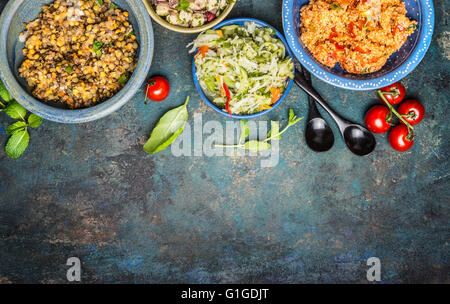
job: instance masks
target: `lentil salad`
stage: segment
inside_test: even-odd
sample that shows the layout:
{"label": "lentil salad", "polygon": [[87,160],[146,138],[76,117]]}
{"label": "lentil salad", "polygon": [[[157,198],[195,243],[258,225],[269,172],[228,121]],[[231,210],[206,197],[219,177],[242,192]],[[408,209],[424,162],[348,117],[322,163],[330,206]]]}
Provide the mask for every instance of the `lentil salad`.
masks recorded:
{"label": "lentil salad", "polygon": [[128,12],[120,10],[111,0],[57,0],[51,4],[42,6],[42,11],[36,20],[24,25],[26,29],[18,38],[26,44],[23,50],[24,60],[19,69],[19,75],[24,78],[32,89],[32,94],[41,101],[58,103],[72,109],[89,107],[111,97],[123,88],[137,65],[136,57],[138,46],[133,28],[128,19]]}

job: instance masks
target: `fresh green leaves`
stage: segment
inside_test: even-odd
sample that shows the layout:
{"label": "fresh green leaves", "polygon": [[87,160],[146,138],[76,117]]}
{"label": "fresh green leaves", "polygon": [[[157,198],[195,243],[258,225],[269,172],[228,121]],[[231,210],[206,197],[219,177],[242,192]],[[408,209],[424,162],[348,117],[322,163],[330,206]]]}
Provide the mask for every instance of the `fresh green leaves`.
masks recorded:
{"label": "fresh green leaves", "polygon": [[185,127],[186,123],[188,119],[188,114],[187,107],[189,100],[188,96],[185,104],[181,106],[171,110],[164,115],[162,117],[157,124],[153,130],[149,139],[143,148],[145,152],[153,154],[163,150],[170,146],[173,142],[183,131]]}
{"label": "fresh green leaves", "polygon": [[102,0],[95,0],[95,3],[96,5],[101,7],[104,3],[104,1]]}
{"label": "fresh green leaves", "polygon": [[109,9],[113,9],[114,10],[118,9],[118,5],[114,4],[116,3],[110,2],[109,6],[108,7]]}
{"label": "fresh green leaves", "polygon": [[70,74],[72,72],[73,68],[72,66],[67,66],[65,69],[66,72]]}
{"label": "fresh green leaves", "polygon": [[102,49],[104,45],[105,44],[99,41],[95,40],[93,44],[93,48],[94,52],[98,55],[96,56],[99,57],[101,56],[101,49]]}
{"label": "fresh green leaves", "polygon": [[281,139],[281,135],[289,129],[292,126],[299,122],[303,117],[297,119],[297,117],[292,109],[290,109],[289,114],[289,121],[287,126],[281,131],[278,122],[274,121],[271,121],[271,130],[269,131],[266,139],[261,141],[257,140],[251,140],[244,142],[249,134],[249,130],[247,121],[242,120],[240,124],[241,130],[241,134],[239,144],[235,145],[214,145],[217,147],[234,148],[238,148],[251,151],[252,152],[257,152],[271,149],[271,145],[267,142]]}
{"label": "fresh green leaves", "polygon": [[119,83],[122,84],[126,84],[128,80],[128,76],[125,72],[125,74],[122,74],[118,80]]}
{"label": "fresh green leaves", "polygon": [[127,39],[131,37],[131,36],[136,34],[134,33],[136,32],[132,31],[131,32],[125,35],[124,38]]}
{"label": "fresh green leaves", "polygon": [[176,5],[176,9],[181,10],[187,10],[188,6],[189,8],[190,2],[189,0],[180,0],[177,6]]}
{"label": "fresh green leaves", "polygon": [[29,115],[28,119],[26,119],[27,112],[25,108],[18,103],[17,101],[13,100],[0,79],[0,97],[4,100],[9,103],[6,105],[0,102],[0,110],[7,114],[10,118],[18,120],[6,128],[6,134],[10,135],[5,148],[6,153],[9,157],[14,159],[19,158],[28,146],[30,137],[28,131],[28,127],[36,128],[42,124],[42,118],[34,114]]}
{"label": "fresh green leaves", "polygon": [[8,104],[8,105],[4,110],[4,111],[7,115],[13,119],[16,119],[25,120],[26,113],[26,109],[22,106],[16,101],[12,101],[12,102]]}
{"label": "fresh green leaves", "polygon": [[12,99],[11,95],[10,95],[2,81],[0,79],[0,98],[1,98],[6,102],[10,102]]}
{"label": "fresh green leaves", "polygon": [[31,114],[28,118],[28,125],[33,128],[35,128],[39,127],[42,123],[42,118],[34,114]]}
{"label": "fresh green leaves", "polygon": [[7,143],[6,148],[6,152],[9,157],[15,159],[19,158],[26,149],[29,143],[29,135],[28,131],[26,129],[15,132],[11,137],[10,137]]}
{"label": "fresh green leaves", "polygon": [[342,7],[338,5],[334,4],[332,4],[330,5],[333,10],[338,10],[338,11],[342,9]]}

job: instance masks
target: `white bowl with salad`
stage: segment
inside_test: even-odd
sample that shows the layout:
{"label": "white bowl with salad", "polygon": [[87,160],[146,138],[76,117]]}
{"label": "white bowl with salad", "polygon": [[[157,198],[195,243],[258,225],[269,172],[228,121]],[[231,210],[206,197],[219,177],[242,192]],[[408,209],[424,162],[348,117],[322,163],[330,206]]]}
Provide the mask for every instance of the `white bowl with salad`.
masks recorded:
{"label": "white bowl with salad", "polygon": [[226,18],[236,3],[236,0],[143,0],[143,1],[152,19],[162,26],[170,30],[181,33],[198,33],[213,27]]}
{"label": "white bowl with salad", "polygon": [[195,54],[193,61],[193,76],[195,84],[203,100],[217,112],[232,118],[243,119],[255,118],[273,110],[284,100],[292,87],[295,71],[292,54],[284,38],[276,29],[264,22],[249,18],[239,18],[223,22],[215,27],[200,34],[195,41],[187,46],[191,48],[190,52]]}

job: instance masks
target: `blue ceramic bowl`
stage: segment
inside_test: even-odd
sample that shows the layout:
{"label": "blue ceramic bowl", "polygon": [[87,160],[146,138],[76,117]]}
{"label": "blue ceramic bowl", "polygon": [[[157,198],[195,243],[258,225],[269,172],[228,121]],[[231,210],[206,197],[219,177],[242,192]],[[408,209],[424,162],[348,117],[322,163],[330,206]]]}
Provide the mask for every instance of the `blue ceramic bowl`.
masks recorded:
{"label": "blue ceramic bowl", "polygon": [[337,65],[336,67],[332,68],[327,67],[317,61],[304,45],[300,38],[300,8],[309,2],[309,0],[284,0],[282,13],[284,32],[287,40],[293,52],[302,65],[314,75],[320,79],[334,86],[354,90],[371,90],[383,87],[400,80],[412,71],[417,66],[424,56],[431,42],[432,38],[434,23],[434,12],[432,0],[404,0],[405,2],[408,17],[418,22],[418,28],[413,35],[411,35],[399,51],[391,55],[387,62],[382,69],[374,73],[361,75],[348,73]]}
{"label": "blue ceramic bowl", "polygon": [[[219,29],[224,26],[231,25],[235,25],[243,26],[247,22],[252,22],[261,27],[268,27],[272,28],[275,32],[277,38],[281,40],[284,45],[285,45],[286,51],[289,56],[293,61],[293,55],[289,48],[287,43],[283,36],[274,28],[268,24],[262,21],[250,18],[238,18],[225,21],[212,28],[215,30]],[[199,93],[204,101],[214,110],[219,113],[228,117],[230,117],[229,113],[226,112],[218,107],[211,101],[208,98],[203,91],[199,83],[196,73],[195,58],[194,58],[192,63],[193,77],[195,85]],[[249,115],[231,115],[232,118],[239,119],[250,119],[255,118],[268,113],[278,107],[288,94],[291,88],[293,83],[293,79],[291,79],[288,84],[285,91],[281,97],[272,107],[272,109],[264,110],[264,111]],[[295,76],[295,66],[293,70]]]}
{"label": "blue ceramic bowl", "polygon": [[153,55],[153,48],[154,44],[153,31],[150,18],[141,0],[113,0],[120,8],[129,12],[129,18],[134,28],[139,45],[137,66],[130,79],[123,89],[118,92],[111,98],[90,108],[74,110],[52,106],[36,99],[31,94],[31,90],[25,80],[18,76],[18,69],[23,61],[22,49],[25,45],[18,40],[19,35],[24,29],[22,22],[29,22],[37,18],[42,5],[54,2],[54,0],[16,0],[8,2],[0,18],[0,77],[4,82],[11,95],[28,110],[46,119],[62,123],[81,123],[100,119],[116,111],[130,100],[143,83],[149,71]]}

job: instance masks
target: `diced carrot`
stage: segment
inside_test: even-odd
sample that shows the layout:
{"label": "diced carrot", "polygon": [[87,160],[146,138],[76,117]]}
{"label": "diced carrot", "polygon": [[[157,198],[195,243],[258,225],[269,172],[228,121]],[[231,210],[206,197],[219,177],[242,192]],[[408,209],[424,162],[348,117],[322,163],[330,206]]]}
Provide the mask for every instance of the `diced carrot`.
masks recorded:
{"label": "diced carrot", "polygon": [[209,47],[207,46],[200,46],[196,55],[197,57],[200,53],[201,54],[203,59],[205,58],[207,51],[208,53]]}
{"label": "diced carrot", "polygon": [[271,100],[272,104],[276,103],[279,100],[281,96],[281,90],[278,88],[270,88],[270,90],[272,98]]}

